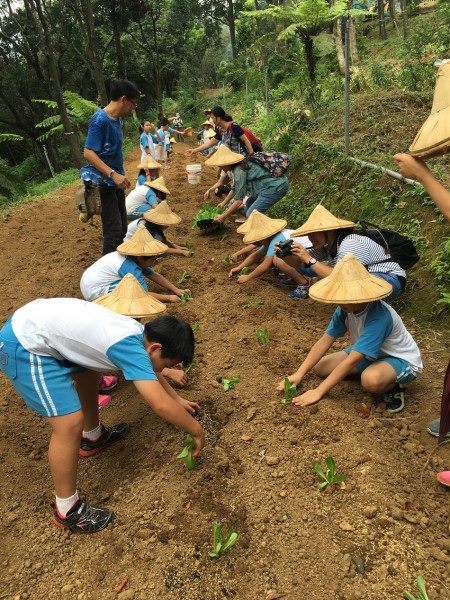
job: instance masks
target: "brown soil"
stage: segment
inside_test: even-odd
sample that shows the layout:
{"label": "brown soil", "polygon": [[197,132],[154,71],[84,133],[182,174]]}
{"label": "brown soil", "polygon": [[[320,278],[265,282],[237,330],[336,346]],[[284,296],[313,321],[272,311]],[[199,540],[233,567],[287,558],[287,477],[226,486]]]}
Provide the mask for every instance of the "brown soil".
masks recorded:
{"label": "brown soil", "polygon": [[[110,407],[101,412],[106,423],[128,420],[133,428],[126,443],[93,458],[80,461],[79,488],[92,501],[116,510],[117,523],[95,536],[70,535],[50,524],[51,483],[46,458],[49,430],[43,419],[29,412],[3,378],[0,399],[2,485],[0,491],[0,529],[2,540],[0,598],[46,600],[65,598],[106,600],[116,598],[115,586],[126,574],[130,578],[119,598],[193,600],[286,598],[293,600],[320,600],[327,598],[376,600],[401,599],[404,588],[413,590],[415,576],[424,574],[431,599],[450,598],[449,494],[435,481],[435,471],[450,464],[449,444],[437,450],[435,440],[424,432],[424,424],[437,413],[446,359],[445,335],[408,323],[423,348],[425,372],[409,389],[405,411],[389,418],[353,380],[336,387],[320,404],[307,409],[282,406],[274,391],[276,381],[293,369],[326,324],[332,309],[307,300],[295,303],[269,277],[241,286],[229,280],[222,259],[239,246],[240,238],[231,227],[213,235],[202,235],[190,228],[190,220],[202,200],[202,192],[215,175],[207,170],[201,187],[189,186],[184,168],[187,160],[179,153],[164,174],[173,193],[170,203],[185,219],[172,233],[174,239],[193,243],[194,258],[167,257],[158,269],[175,281],[184,269],[191,274],[192,303],[169,305],[169,311],[198,324],[196,360],[185,396],[201,403],[209,441],[198,469],[189,473],[176,457],[183,444],[183,434],[158,419],[140,399],[131,383],[121,382]],[[68,186],[55,193],[4,213],[0,235],[3,252],[1,318],[36,296],[78,296],[81,272],[101,254],[101,229],[79,223],[73,201],[74,186]],[[217,520],[241,534],[236,547],[216,561],[209,559],[212,521]],[[333,455],[339,472],[347,474],[346,484],[321,492],[310,462]],[[216,378],[239,375],[241,381],[233,391],[224,392]],[[263,325],[269,329],[270,345],[260,346],[254,332]],[[242,307],[247,298],[261,298],[265,304],[252,308]],[[364,401],[372,412],[364,419],[357,410]],[[128,165],[130,174],[139,155]],[[312,375],[305,385],[316,382]]]}

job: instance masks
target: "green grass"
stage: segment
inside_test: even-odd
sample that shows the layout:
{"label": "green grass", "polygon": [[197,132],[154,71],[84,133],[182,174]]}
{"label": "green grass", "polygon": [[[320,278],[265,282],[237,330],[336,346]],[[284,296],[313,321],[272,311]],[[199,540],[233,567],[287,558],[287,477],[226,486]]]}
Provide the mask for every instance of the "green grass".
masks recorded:
{"label": "green grass", "polygon": [[[55,177],[36,184],[27,185],[27,192],[25,198],[30,197],[39,197],[48,194],[65,185],[74,183],[80,180],[79,169],[71,168],[58,173]],[[23,196],[19,201],[24,198]]]}

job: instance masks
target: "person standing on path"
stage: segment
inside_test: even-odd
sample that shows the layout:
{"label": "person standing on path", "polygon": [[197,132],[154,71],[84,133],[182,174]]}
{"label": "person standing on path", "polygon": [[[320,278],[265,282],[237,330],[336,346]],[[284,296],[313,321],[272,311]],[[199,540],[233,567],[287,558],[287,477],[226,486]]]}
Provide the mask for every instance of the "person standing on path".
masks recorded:
{"label": "person standing on path", "polygon": [[122,241],[127,229],[127,219],[125,205],[125,190],[131,185],[125,174],[123,163],[123,143],[122,118],[131,114],[136,107],[140,92],[132,82],[125,80],[112,81],[110,93],[110,101],[107,106],[96,111],[90,120],[85,144],[84,155],[89,164],[81,168],[81,178],[85,181],[99,186],[102,210],[103,244],[103,255],[113,252]]}

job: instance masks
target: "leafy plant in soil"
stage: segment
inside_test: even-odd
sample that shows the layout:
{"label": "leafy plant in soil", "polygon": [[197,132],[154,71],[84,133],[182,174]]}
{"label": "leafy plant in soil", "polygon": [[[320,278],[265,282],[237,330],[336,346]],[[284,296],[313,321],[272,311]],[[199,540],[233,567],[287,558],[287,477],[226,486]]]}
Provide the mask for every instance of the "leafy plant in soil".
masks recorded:
{"label": "leafy plant in soil", "polygon": [[228,255],[227,257],[222,260],[222,263],[227,266],[231,266],[233,264],[233,260],[231,256],[232,255]]}
{"label": "leafy plant in soil", "polygon": [[185,271],[183,271],[178,280],[178,284],[182,284],[186,282],[191,276],[189,272]]}
{"label": "leafy plant in soil", "polygon": [[211,552],[208,553],[211,558],[219,558],[223,552],[232,548],[235,544],[238,538],[238,534],[232,530],[225,535],[219,522],[214,521],[212,526],[213,530],[213,547]]}
{"label": "leafy plant in soil", "polygon": [[269,343],[269,340],[267,327],[261,327],[256,330],[256,333],[258,340],[261,345],[265,345]]}
{"label": "leafy plant in soil", "polygon": [[223,387],[224,391],[228,391],[234,389],[237,384],[240,380],[240,378],[235,376],[233,376],[229,378],[222,378],[221,383]]}
{"label": "leafy plant in soil", "polygon": [[193,361],[186,367],[185,372],[187,375],[195,366],[195,361]]}
{"label": "leafy plant in soil", "polygon": [[198,222],[203,220],[210,219],[214,219],[214,217],[222,213],[223,209],[220,207],[216,207],[208,203],[204,203],[198,212],[194,217],[192,223],[192,228],[194,229],[198,226]]}
{"label": "leafy plant in soil", "polygon": [[245,275],[249,273],[250,272],[250,268],[247,266],[243,267],[239,272],[239,275]]}
{"label": "leafy plant in soil", "polygon": [[185,439],[185,444],[181,452],[177,455],[177,459],[183,460],[188,470],[193,470],[196,465],[196,461],[192,454],[192,452],[195,446],[194,440],[190,434],[186,434]]}
{"label": "leafy plant in soil", "polygon": [[193,298],[189,291],[185,291],[181,294],[180,299],[183,302],[188,302],[193,300]]}
{"label": "leafy plant in soil", "polygon": [[427,595],[425,580],[420,574],[416,579],[416,584],[419,590],[419,595],[416,597],[411,593],[405,590],[404,593],[404,598],[407,600],[429,600],[428,593]]}
{"label": "leafy plant in soil", "polygon": [[260,299],[254,299],[250,298],[246,300],[247,301],[243,304],[243,308],[256,308],[264,304],[264,300]]}
{"label": "leafy plant in soil", "polygon": [[313,462],[312,466],[314,470],[318,476],[322,481],[319,485],[320,489],[326,489],[330,485],[337,484],[342,482],[346,480],[346,475],[341,475],[337,474],[335,464],[333,457],[329,456],[325,459],[326,468],[325,472],[324,470],[319,462]]}
{"label": "leafy plant in soil", "polygon": [[197,323],[195,323],[191,325],[191,330],[192,328],[193,333],[198,333],[196,332],[200,331],[200,325]]}
{"label": "leafy plant in soil", "polygon": [[297,392],[297,388],[295,384],[290,382],[287,376],[284,380],[283,385],[283,396],[281,400],[281,404],[285,405],[289,404],[292,399],[296,394]]}

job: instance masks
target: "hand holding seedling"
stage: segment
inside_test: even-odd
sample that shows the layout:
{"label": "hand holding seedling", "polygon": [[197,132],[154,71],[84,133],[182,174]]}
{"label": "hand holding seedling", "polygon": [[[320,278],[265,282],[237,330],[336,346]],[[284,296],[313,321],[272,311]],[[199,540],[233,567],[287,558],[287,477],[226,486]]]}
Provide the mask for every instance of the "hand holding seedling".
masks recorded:
{"label": "hand holding seedling", "polygon": [[188,470],[193,470],[196,465],[194,454],[195,442],[193,437],[188,433],[185,437],[185,444],[181,452],[177,455],[177,459],[182,460],[185,464]]}
{"label": "hand holding seedling", "polygon": [[214,222],[217,223],[223,223],[225,219],[223,215],[216,215],[213,219]]}
{"label": "hand holding seedling", "polygon": [[185,399],[180,396],[177,396],[176,400],[186,411],[193,415],[194,415],[200,410],[200,406],[198,403],[190,401]]}
{"label": "hand holding seedling", "polygon": [[292,374],[277,383],[277,391],[282,392],[284,391],[286,383],[285,384],[286,380],[292,384],[296,386],[301,382],[301,378],[296,377],[295,374]]}
{"label": "hand holding seedling", "polygon": [[242,284],[252,279],[251,275],[250,274],[246,275],[247,274],[242,274],[238,276],[237,281],[240,284]]}
{"label": "hand holding seedling", "polygon": [[183,302],[188,302],[193,300],[193,298],[191,295],[190,290],[181,290],[180,300]]}
{"label": "hand holding seedling", "polygon": [[316,387],[315,389],[309,390],[299,396],[293,398],[292,402],[297,406],[301,406],[304,407],[315,403],[322,399],[322,394]]}
{"label": "hand holding seedling", "polygon": [[283,397],[280,402],[284,405],[286,405],[290,403],[292,399],[295,395],[297,391],[296,385],[293,383],[287,378],[285,378],[283,382],[283,386],[282,390],[283,392]]}
{"label": "hand holding seedling", "polygon": [[241,270],[240,267],[233,267],[229,272],[229,278],[230,278],[235,274],[239,272]]}

